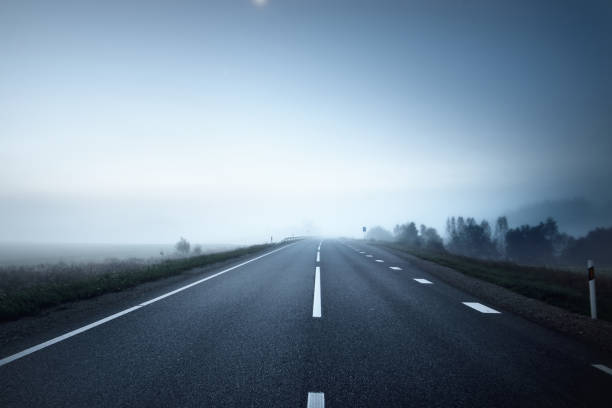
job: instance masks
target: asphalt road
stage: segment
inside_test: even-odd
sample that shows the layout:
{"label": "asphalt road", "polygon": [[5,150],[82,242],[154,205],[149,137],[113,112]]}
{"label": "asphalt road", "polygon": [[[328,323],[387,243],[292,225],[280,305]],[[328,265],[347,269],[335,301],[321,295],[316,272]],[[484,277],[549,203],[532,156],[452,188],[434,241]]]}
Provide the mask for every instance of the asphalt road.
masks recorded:
{"label": "asphalt road", "polygon": [[[478,300],[433,278],[385,250],[353,241],[324,240],[318,252],[319,240],[304,240],[231,270],[213,270],[200,278],[212,278],[146,305],[147,299],[136,299],[133,305],[142,305],[132,311],[15,360],[0,362],[0,407],[168,407],[306,407],[324,403],[326,407],[549,407],[612,406],[612,376],[592,364],[612,365],[608,355],[487,304],[497,313],[483,313]],[[462,302],[474,302],[473,309]]]}

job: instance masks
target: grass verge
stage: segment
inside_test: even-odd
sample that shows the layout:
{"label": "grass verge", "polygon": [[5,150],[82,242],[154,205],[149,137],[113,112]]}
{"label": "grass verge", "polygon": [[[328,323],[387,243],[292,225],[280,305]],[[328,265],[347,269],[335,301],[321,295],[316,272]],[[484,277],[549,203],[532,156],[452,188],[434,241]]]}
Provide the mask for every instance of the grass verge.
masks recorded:
{"label": "grass verge", "polygon": [[[422,259],[451,268],[466,275],[486,281],[506,288],[522,295],[545,302],[572,312],[590,316],[587,274],[586,270],[582,273],[567,270],[551,268],[519,265],[509,262],[476,259],[448,253],[425,251],[391,243],[377,243],[375,244],[402,251]],[[612,278],[607,274],[600,274],[596,276],[598,318],[612,322]]]}
{"label": "grass verge", "polygon": [[23,316],[37,314],[43,309],[67,302],[91,298],[105,293],[120,291],[142,283],[178,275],[191,269],[208,265],[255,253],[277,245],[264,244],[186,258],[165,260],[157,263],[149,263],[136,260],[101,263],[40,265],[35,267],[0,267],[0,321],[14,320]]}

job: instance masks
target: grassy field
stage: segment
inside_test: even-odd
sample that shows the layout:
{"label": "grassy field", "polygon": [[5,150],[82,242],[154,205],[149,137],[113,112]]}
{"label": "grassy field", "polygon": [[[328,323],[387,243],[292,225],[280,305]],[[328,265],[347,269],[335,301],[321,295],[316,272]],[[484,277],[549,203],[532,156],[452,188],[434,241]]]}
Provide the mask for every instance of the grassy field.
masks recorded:
{"label": "grassy field", "polygon": [[[496,284],[531,298],[537,299],[573,312],[590,316],[587,275],[586,266],[582,272],[578,269],[572,270],[558,268],[527,266],[506,262],[475,259],[447,253],[431,252],[410,248],[396,244],[386,243],[376,243],[380,245],[401,250],[422,259],[446,266],[470,276]],[[612,321],[612,276],[609,269],[600,271],[596,270],[596,278],[598,313],[599,318]]]}
{"label": "grassy field", "polygon": [[0,321],[13,320],[26,315],[33,315],[48,307],[55,306],[61,303],[94,297],[105,293],[119,291],[146,282],[177,275],[194,268],[200,267],[254,253],[273,247],[275,245],[257,245],[221,252],[177,259],[170,259],[153,263],[145,261],[131,260],[96,263],[66,264],[62,263],[32,266],[0,266]]}

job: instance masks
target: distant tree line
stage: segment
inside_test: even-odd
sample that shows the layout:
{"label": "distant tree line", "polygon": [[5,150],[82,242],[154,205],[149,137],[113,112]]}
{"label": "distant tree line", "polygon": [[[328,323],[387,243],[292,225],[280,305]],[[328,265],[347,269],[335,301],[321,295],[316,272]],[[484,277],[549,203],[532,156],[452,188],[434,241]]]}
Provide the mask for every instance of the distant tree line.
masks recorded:
{"label": "distant tree line", "polygon": [[508,219],[504,216],[498,217],[493,227],[485,220],[478,222],[474,217],[448,217],[446,224],[446,242],[444,242],[435,229],[421,225],[418,229],[414,222],[396,225],[392,233],[381,227],[374,227],[367,233],[366,238],[373,240],[396,242],[413,248],[448,252],[478,258],[506,260],[522,264],[541,265],[568,265],[583,266],[587,259],[594,259],[598,265],[612,266],[612,228],[598,228],[591,231],[584,237],[576,238],[560,232],[557,223],[552,217],[534,226],[526,224],[516,228],[508,228]]}
{"label": "distant tree line", "polygon": [[379,226],[371,228],[366,234],[366,238],[370,240],[394,242],[398,242],[412,247],[436,250],[445,250],[443,241],[435,229],[422,224],[418,229],[413,221],[405,224],[396,225],[392,233],[385,229]]}

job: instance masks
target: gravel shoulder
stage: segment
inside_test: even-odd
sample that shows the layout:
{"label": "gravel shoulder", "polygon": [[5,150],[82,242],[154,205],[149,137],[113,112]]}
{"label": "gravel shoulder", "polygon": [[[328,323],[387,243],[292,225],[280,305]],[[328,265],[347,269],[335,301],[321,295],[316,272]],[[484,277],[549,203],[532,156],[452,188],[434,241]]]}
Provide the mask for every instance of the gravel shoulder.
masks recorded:
{"label": "gravel shoulder", "polygon": [[601,320],[593,320],[586,316],[570,312],[555,306],[550,305],[538,300],[532,299],[497,285],[468,276],[451,268],[428,261],[397,249],[381,246],[386,250],[408,261],[411,265],[435,276],[446,283],[477,297],[490,304],[509,311],[535,323],[568,335],[588,344],[599,348],[608,352],[612,352],[612,323]]}

